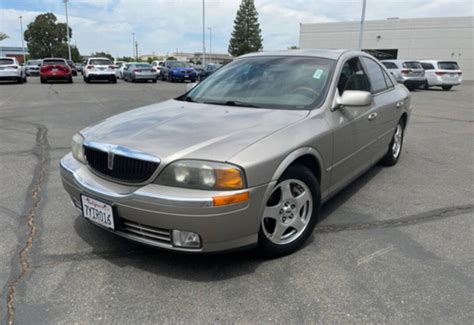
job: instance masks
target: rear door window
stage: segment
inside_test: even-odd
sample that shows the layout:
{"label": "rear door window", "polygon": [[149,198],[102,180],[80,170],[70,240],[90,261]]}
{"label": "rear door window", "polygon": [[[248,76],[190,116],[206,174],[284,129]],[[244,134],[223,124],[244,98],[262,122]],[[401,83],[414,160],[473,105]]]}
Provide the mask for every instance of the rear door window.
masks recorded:
{"label": "rear door window", "polygon": [[369,58],[363,57],[362,59],[365,64],[367,68],[367,73],[369,77],[370,82],[372,86],[372,93],[378,93],[383,91],[387,89],[388,87],[386,82],[385,79],[383,71],[380,65],[373,60]]}
{"label": "rear door window", "polygon": [[438,65],[439,69],[448,70],[458,70],[460,69],[457,63],[458,62],[450,61],[447,61],[443,62],[439,62]]}

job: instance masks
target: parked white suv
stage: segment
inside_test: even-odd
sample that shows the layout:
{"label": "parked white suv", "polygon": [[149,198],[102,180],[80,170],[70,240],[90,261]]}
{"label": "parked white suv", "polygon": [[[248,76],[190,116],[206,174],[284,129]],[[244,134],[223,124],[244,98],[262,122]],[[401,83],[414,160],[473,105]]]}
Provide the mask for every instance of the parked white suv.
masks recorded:
{"label": "parked white suv", "polygon": [[22,83],[27,81],[26,73],[24,68],[20,65],[16,58],[8,57],[0,57],[0,80],[8,80],[17,81],[18,83]]}
{"label": "parked white suv", "polygon": [[394,76],[398,83],[403,83],[409,90],[413,90],[417,88],[424,88],[426,84],[425,72],[423,68],[419,62],[414,60],[382,60],[381,62],[393,76]]}
{"label": "parked white suv", "polygon": [[450,90],[454,86],[462,84],[462,72],[458,64],[454,61],[449,61],[427,60],[421,62],[422,67],[424,68],[427,80],[426,88],[433,87],[442,87],[443,90]]}
{"label": "parked white suv", "polygon": [[83,74],[84,80],[87,84],[93,80],[106,80],[113,83],[117,83],[116,71],[115,67],[111,60],[107,58],[101,58],[89,58],[86,62],[85,66],[83,68]]}
{"label": "parked white suv", "polygon": [[160,74],[161,69],[164,65],[164,61],[152,61],[151,66],[152,64],[152,67],[156,70],[158,77]]}

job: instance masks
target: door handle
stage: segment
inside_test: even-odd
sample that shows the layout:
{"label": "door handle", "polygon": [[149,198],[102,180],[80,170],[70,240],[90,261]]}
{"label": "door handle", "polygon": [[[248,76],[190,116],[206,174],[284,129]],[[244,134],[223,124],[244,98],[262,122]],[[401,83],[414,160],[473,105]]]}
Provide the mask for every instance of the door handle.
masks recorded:
{"label": "door handle", "polygon": [[369,114],[368,119],[369,121],[375,119],[378,115],[378,114],[374,112],[374,113]]}

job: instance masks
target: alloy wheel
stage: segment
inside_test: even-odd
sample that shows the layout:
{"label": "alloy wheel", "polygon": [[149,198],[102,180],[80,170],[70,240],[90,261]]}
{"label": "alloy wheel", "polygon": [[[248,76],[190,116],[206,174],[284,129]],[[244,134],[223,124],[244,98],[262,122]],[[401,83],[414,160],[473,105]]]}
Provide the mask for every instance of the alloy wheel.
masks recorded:
{"label": "alloy wheel", "polygon": [[313,200],[311,192],[308,186],[302,181],[295,179],[289,179],[283,181],[276,186],[272,192],[265,208],[262,223],[262,229],[265,236],[273,243],[279,245],[283,245],[291,243],[300,237],[310,222],[313,210]]}

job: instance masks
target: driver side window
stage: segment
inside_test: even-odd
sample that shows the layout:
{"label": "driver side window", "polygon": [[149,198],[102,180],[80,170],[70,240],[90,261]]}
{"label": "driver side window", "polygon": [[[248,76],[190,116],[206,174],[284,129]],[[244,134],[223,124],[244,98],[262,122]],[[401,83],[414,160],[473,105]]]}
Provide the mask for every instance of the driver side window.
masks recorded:
{"label": "driver side window", "polygon": [[345,90],[357,90],[370,92],[370,84],[367,76],[358,57],[355,57],[345,62],[341,71],[339,78],[338,85],[339,94],[342,95]]}

